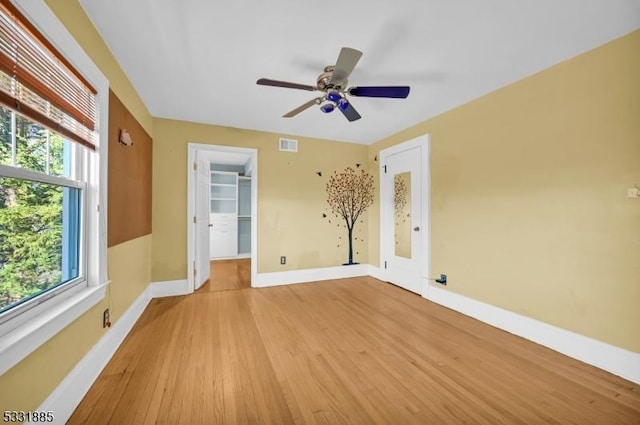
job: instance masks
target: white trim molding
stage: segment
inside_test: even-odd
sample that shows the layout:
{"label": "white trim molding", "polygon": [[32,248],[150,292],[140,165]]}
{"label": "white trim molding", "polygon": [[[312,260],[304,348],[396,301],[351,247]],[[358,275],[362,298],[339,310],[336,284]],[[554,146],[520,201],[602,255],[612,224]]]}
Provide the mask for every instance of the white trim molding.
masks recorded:
{"label": "white trim molding", "polygon": [[185,295],[193,292],[189,286],[187,279],[182,279],[180,280],[153,282],[151,284],[151,297],[154,298]]}
{"label": "white trim molding", "polygon": [[246,259],[250,259],[252,254],[248,253],[242,253],[235,256],[223,257],[218,257],[210,258],[210,261],[225,261],[229,260]]}
{"label": "white trim molding", "polygon": [[[82,231],[85,235],[81,250],[85,259],[82,266],[81,278],[86,280],[86,286],[78,291],[81,284],[63,291],[61,286],[59,293],[49,292],[50,298],[28,311],[19,312],[26,304],[15,308],[14,312],[7,312],[0,342],[0,376],[104,298],[108,284],[107,271],[106,237],[107,151],[109,81],[43,0],[19,1],[11,1],[74,66],[98,91],[97,101],[100,109],[96,155],[81,148],[87,161],[81,165],[90,172],[81,179],[88,183],[87,190],[83,193],[84,203],[82,220],[85,224]],[[66,178],[62,183],[49,177],[43,177],[38,180],[60,183],[64,185],[78,187]],[[35,177],[34,173],[17,170],[21,177],[31,178]],[[30,302],[35,305],[36,299]]]}
{"label": "white trim molding", "polygon": [[354,265],[306,269],[278,272],[258,273],[256,281],[252,285],[252,287],[267,287],[327,280],[365,276],[369,275],[369,264],[354,264]]}
{"label": "white trim molding", "polygon": [[428,299],[431,301],[513,334],[542,345],[573,358],[604,370],[628,380],[640,384],[640,353],[633,352],[536,320],[456,293],[430,284]]}
{"label": "white trim molding", "polygon": [[128,309],[115,323],[72,370],[39,407],[37,411],[51,411],[55,412],[54,424],[65,424],[71,416],[90,388],[142,314],[151,299],[151,287],[147,287]]}

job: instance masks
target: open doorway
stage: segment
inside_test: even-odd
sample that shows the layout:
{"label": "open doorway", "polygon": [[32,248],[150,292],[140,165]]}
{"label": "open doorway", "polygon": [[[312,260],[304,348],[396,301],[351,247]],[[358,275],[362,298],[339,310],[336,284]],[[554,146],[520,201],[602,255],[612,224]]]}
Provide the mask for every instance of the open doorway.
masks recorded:
{"label": "open doorway", "polygon": [[188,185],[187,244],[188,284],[191,292],[203,292],[246,288],[256,281],[257,269],[257,149],[188,143]]}

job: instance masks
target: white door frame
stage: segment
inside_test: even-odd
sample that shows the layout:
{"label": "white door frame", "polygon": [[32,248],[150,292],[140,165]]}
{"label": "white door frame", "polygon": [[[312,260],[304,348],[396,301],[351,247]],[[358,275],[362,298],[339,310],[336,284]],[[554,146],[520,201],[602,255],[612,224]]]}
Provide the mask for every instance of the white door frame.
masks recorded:
{"label": "white door frame", "polygon": [[388,185],[383,177],[385,164],[388,157],[411,148],[421,147],[421,173],[420,177],[422,190],[422,215],[420,227],[425,230],[421,232],[421,252],[424,257],[421,262],[422,266],[420,270],[421,286],[420,295],[427,298],[429,286],[429,279],[431,268],[431,229],[430,224],[431,220],[430,199],[430,135],[426,134],[382,150],[379,153],[380,168],[379,173],[380,191],[379,195],[380,213],[380,268],[383,279],[389,281],[389,274],[385,267],[385,262],[392,254],[394,247],[394,239],[388,237],[388,233],[384,227],[393,209],[391,205],[387,205],[382,201],[388,198],[393,188]]}
{"label": "white door frame", "polygon": [[194,278],[195,234],[195,227],[193,222],[193,218],[195,210],[195,202],[196,190],[193,175],[193,165],[196,155],[196,151],[229,152],[247,154],[250,156],[252,173],[251,184],[251,286],[255,286],[257,281],[258,247],[258,236],[257,219],[258,215],[257,204],[258,180],[258,150],[253,148],[245,148],[230,146],[196,143],[188,142],[187,176],[187,287],[190,293],[194,292],[195,283]]}

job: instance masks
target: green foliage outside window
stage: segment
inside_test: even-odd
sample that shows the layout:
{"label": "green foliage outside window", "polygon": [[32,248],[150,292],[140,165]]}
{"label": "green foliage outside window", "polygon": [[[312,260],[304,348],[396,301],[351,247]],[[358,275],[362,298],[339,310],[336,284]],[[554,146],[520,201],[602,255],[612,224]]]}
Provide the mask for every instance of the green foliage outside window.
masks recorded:
{"label": "green foliage outside window", "polygon": [[[62,275],[63,187],[44,183],[0,176],[0,311],[15,303],[37,294],[61,283]],[[0,164],[11,165],[51,175],[64,175],[63,163],[64,139],[52,132],[17,115],[15,116],[16,144],[12,146],[12,111],[0,107]]]}

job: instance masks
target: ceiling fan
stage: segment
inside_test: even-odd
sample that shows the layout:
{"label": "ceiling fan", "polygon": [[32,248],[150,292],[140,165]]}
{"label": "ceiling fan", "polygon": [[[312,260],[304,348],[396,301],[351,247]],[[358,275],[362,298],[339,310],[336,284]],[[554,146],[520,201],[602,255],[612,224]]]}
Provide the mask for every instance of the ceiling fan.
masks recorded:
{"label": "ceiling fan", "polygon": [[343,47],[340,52],[336,64],[324,67],[324,72],[319,75],[315,86],[262,78],[256,81],[258,85],[270,86],[322,92],[322,95],[309,101],[282,116],[288,119],[315,105],[319,105],[322,112],[329,113],[336,109],[340,110],[349,121],[355,121],[362,118],[347,98],[347,95],[358,97],[399,98],[406,98],[410,90],[410,86],[375,86],[347,87],[348,79],[363,53],[353,48]]}

